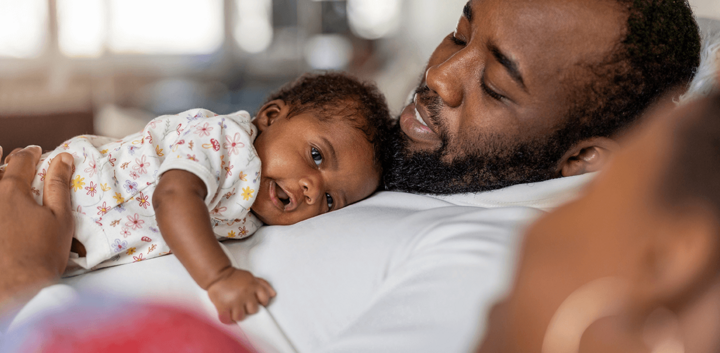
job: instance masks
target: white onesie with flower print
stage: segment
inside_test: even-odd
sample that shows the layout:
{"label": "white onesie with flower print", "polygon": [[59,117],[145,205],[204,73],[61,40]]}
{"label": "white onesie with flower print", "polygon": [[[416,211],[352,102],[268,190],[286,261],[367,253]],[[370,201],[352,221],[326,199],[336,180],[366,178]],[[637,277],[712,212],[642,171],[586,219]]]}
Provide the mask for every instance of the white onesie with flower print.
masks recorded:
{"label": "white onesie with flower print", "polygon": [[262,223],[248,211],[255,199],[260,180],[261,162],[253,146],[257,131],[248,112],[242,111],[228,115],[219,116],[207,110],[193,109],[177,115],[161,116],[150,122],[143,131],[120,140],[94,136],[79,136],[68,141],[41,159],[32,189],[37,201],[41,203],[44,178],[50,160],[59,153],[68,152],[74,156],[75,163],[71,184],[72,204],[76,221],[75,238],[83,244],[88,254],[82,259],[71,253],[70,266],[87,270],[141,261],[171,252],[159,231],[152,203],[152,195],[163,172],[175,169],[185,170],[199,177],[207,187],[206,203],[212,219],[217,239],[242,238],[251,235]]}

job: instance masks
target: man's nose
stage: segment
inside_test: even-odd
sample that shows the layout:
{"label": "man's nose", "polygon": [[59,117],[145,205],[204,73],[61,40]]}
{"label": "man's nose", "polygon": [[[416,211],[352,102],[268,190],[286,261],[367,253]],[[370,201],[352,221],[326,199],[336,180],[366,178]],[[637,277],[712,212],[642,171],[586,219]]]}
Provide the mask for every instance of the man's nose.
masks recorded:
{"label": "man's nose", "polygon": [[308,176],[300,179],[299,181],[305,202],[310,205],[314,204],[320,200],[322,195],[322,179],[318,176]]}
{"label": "man's nose", "polygon": [[468,62],[471,58],[463,50],[455,53],[444,61],[436,65],[430,66],[426,72],[426,83],[429,88],[437,93],[447,106],[452,107],[457,107],[462,103],[464,95],[464,87],[462,78],[473,74],[474,69],[468,70]]}

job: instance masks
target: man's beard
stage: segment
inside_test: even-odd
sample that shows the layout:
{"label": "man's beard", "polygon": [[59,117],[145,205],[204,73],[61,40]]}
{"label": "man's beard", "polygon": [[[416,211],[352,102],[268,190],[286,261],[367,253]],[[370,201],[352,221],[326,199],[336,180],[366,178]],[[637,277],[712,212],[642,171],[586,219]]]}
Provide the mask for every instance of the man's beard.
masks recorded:
{"label": "man's beard", "polygon": [[[518,184],[545,181],[559,176],[558,167],[560,160],[568,149],[574,144],[572,123],[558,128],[555,133],[533,140],[521,142],[513,141],[509,142],[499,136],[490,134],[478,137],[475,151],[465,151],[464,156],[455,158],[450,162],[445,162],[448,158],[448,136],[441,132],[442,146],[436,152],[411,152],[408,148],[408,138],[397,123],[393,128],[391,146],[393,153],[389,163],[385,166],[384,185],[387,190],[433,194],[452,194],[488,191]],[[438,113],[442,103],[439,99],[421,98],[426,101],[430,120],[442,126]]]}

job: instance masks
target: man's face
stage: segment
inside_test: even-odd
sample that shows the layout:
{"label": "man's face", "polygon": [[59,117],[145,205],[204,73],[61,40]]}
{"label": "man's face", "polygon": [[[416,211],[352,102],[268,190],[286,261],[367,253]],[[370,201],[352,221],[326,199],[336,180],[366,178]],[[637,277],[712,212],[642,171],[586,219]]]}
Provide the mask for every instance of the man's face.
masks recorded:
{"label": "man's face", "polygon": [[565,129],[569,120],[565,117],[576,94],[572,89],[583,85],[583,66],[599,62],[606,58],[620,37],[625,18],[612,2],[545,0],[472,0],[467,4],[455,31],[446,37],[433,53],[413,103],[404,109],[397,126],[396,147],[399,151],[386,179],[388,188],[410,191],[441,193],[486,190],[524,182],[544,180],[557,176],[558,162],[569,148]]}

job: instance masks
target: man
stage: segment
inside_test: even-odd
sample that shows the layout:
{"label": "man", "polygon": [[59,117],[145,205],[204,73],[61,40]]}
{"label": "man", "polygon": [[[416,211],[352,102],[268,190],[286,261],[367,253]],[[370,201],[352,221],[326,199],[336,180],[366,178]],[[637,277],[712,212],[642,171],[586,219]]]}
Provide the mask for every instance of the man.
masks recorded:
{"label": "man", "polygon": [[[270,322],[280,334],[268,339],[272,343],[285,339],[290,351],[307,352],[467,352],[475,343],[489,304],[508,287],[518,230],[542,212],[572,197],[588,178],[577,175],[598,170],[617,145],[613,139],[662,93],[677,84],[686,84],[699,60],[699,36],[688,5],[681,1],[651,1],[473,0],[468,3],[456,31],[442,42],[431,59],[414,104],[407,108],[400,119],[397,156],[386,164],[389,173],[385,183],[392,189],[454,196],[432,197],[386,191],[354,206],[288,227],[265,227],[247,241],[227,245],[237,264],[270,281],[279,294],[271,304],[243,325],[249,334],[263,336],[271,329],[259,328],[258,321]],[[178,283],[168,281],[168,271],[183,271],[172,256],[143,263],[115,268],[64,281],[78,288],[100,288],[141,296]],[[491,192],[470,192],[514,186]]]}
{"label": "man", "polygon": [[699,63],[699,35],[689,7],[681,1],[619,1],[532,2],[472,1],[467,4],[455,31],[444,39],[431,58],[423,81],[417,89],[414,101],[401,114],[397,145],[400,151],[390,167],[385,183],[390,189],[423,193],[450,194],[491,190],[516,184],[539,181],[597,171],[617,144],[613,140],[636,120],[645,108],[671,87],[689,83]]}

